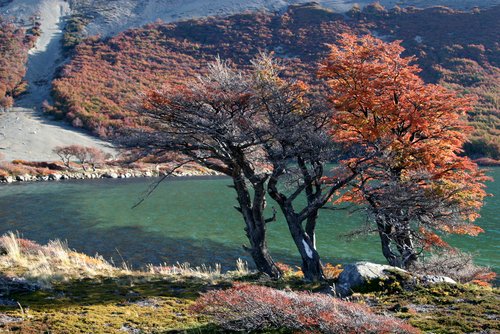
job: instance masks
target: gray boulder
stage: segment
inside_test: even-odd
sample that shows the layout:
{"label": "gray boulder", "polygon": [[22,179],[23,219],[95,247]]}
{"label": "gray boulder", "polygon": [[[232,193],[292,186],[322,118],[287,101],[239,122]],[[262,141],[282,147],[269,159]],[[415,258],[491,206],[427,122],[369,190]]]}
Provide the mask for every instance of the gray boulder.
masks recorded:
{"label": "gray boulder", "polygon": [[60,180],[62,176],[60,174],[52,173],[54,174],[49,174],[49,180],[56,181]]}
{"label": "gray boulder", "polygon": [[421,279],[422,283],[427,284],[438,284],[443,283],[452,284],[456,284],[458,283],[454,280],[450,278],[445,276],[429,275],[425,275],[421,277]]}
{"label": "gray boulder", "polygon": [[360,288],[372,282],[377,282],[381,280],[388,279],[391,272],[397,272],[408,275],[408,272],[402,269],[388,265],[384,265],[367,262],[358,262],[353,264],[349,264],[345,266],[343,271],[339,276],[338,281],[335,287],[336,293],[342,296],[346,296],[352,294],[353,290]]}
{"label": "gray boulder", "polygon": [[116,173],[114,172],[108,172],[104,174],[103,177],[106,178],[116,179],[120,176]]}

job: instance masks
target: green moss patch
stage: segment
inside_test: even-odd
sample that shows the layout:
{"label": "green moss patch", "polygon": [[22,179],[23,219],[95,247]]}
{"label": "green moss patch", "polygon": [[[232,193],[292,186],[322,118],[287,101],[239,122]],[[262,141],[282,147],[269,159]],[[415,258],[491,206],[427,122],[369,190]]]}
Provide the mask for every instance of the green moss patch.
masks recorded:
{"label": "green moss patch", "polygon": [[[133,333],[137,332],[156,333],[172,331],[212,330],[207,320],[196,316],[189,312],[189,307],[201,292],[211,289],[225,287],[228,283],[212,284],[196,279],[159,279],[128,277],[94,280],[89,279],[56,284],[51,290],[18,293],[7,296],[12,306],[0,306],[0,314],[9,319],[21,319],[21,321],[3,321],[0,316],[0,331],[18,331],[24,333]],[[12,300],[19,304],[14,306]]]}
{"label": "green moss patch", "polygon": [[440,284],[428,287],[422,286],[416,286],[410,291],[402,289],[394,293],[381,292],[363,296],[369,305],[378,312],[389,312],[400,318],[407,319],[409,323],[425,332],[440,333],[466,333],[477,332],[492,333],[500,331],[500,298],[499,289],[495,289],[468,285],[454,285]]}
{"label": "green moss patch", "polygon": [[[180,277],[123,276],[115,278],[85,279],[54,284],[50,290],[19,292],[0,297],[0,332],[41,333],[219,333],[219,329],[210,323],[210,319],[198,316],[190,312],[190,307],[201,293],[213,289],[224,289],[231,286],[232,282],[228,279],[215,282],[198,278]],[[376,292],[358,293],[349,298],[353,301],[367,304],[377,313],[392,314],[407,321],[424,332],[441,333],[462,333],[479,332],[492,333],[500,331],[500,298],[499,289],[462,285],[445,285],[424,286],[416,284],[409,289],[401,284],[395,289],[394,284],[405,280],[399,277],[392,280],[379,282],[379,287],[385,287]],[[302,290],[324,292],[328,290],[328,284],[306,284],[297,279],[290,279],[278,281],[266,280],[258,276],[249,276],[237,280],[282,289]]]}

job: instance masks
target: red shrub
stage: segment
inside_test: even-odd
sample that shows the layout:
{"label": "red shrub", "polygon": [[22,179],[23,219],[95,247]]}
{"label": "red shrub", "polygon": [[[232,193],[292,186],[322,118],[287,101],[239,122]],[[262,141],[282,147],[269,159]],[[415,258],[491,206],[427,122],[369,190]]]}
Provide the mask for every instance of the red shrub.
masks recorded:
{"label": "red shrub", "polygon": [[8,108],[12,106],[14,102],[14,98],[22,93],[26,88],[26,84],[22,82],[26,69],[25,64],[28,57],[28,51],[35,41],[31,39],[31,35],[27,35],[25,31],[1,16],[0,17],[0,111]]}
{"label": "red shrub", "polygon": [[283,329],[305,333],[418,333],[418,330],[403,322],[387,316],[376,315],[367,307],[359,304],[346,302],[327,295],[304,292],[297,292],[277,290],[272,288],[247,284],[236,284],[233,288],[208,292],[202,295],[197,301],[192,310],[197,313],[210,316],[219,326],[226,330],[245,331]]}

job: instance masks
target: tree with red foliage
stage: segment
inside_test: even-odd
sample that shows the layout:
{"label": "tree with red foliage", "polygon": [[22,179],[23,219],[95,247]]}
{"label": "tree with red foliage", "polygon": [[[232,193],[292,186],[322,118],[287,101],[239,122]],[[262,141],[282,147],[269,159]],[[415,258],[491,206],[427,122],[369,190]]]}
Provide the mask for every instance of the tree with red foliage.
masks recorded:
{"label": "tree with red foliage", "polygon": [[150,92],[145,101],[144,115],[148,116],[149,126],[155,131],[151,132],[132,132],[137,136],[127,136],[133,145],[148,149],[148,152],[160,156],[167,152],[177,152],[185,156],[188,162],[194,162],[232,178],[232,187],[236,190],[238,204],[236,208],[241,214],[245,223],[245,231],[250,245],[244,247],[252,257],[258,270],[274,278],[279,278],[281,273],[269,253],[266,238],[267,223],[275,219],[265,217],[266,193],[265,185],[269,177],[264,165],[259,160],[262,154],[258,147],[262,142],[262,133],[258,131],[258,115],[252,105],[252,87],[248,77],[219,60],[209,66],[206,74],[180,85],[169,85],[162,91]]}
{"label": "tree with red foliage", "polygon": [[[247,225],[246,231],[251,244],[250,251],[259,269],[267,274],[274,264],[263,255],[267,253],[265,242],[265,224],[275,219],[264,219],[262,214],[266,190],[279,206],[283,214],[294,242],[302,258],[302,270],[306,279],[312,281],[323,279],[322,265],[316,248],[315,237],[316,223],[319,211],[329,200],[335,192],[347,184],[356,174],[355,168],[345,169],[343,173],[338,173],[334,183],[324,183],[325,165],[334,158],[336,151],[327,132],[331,111],[322,100],[311,94],[309,87],[302,82],[281,78],[279,65],[269,55],[261,55],[252,61],[252,68],[247,72],[236,71],[220,61],[210,67],[207,76],[200,77],[200,82],[175,89],[171,88],[165,93],[152,93],[147,102],[146,113],[155,121],[150,125],[156,130],[152,141],[139,140],[141,146],[158,147],[162,150],[178,151],[200,164],[232,177],[240,205],[237,209],[242,213]],[[251,185],[254,192],[252,203],[246,184]]]}
{"label": "tree with red foliage", "polygon": [[319,72],[331,89],[330,98],[336,109],[331,125],[331,134],[334,141],[342,145],[351,155],[342,162],[348,166],[371,155],[353,185],[339,200],[366,204],[380,236],[384,255],[390,264],[408,268],[417,258],[420,250],[446,245],[435,232],[476,235],[483,230],[473,224],[485,197],[484,182],[487,178],[469,158],[459,156],[471,130],[464,122],[465,113],[471,109],[472,99],[468,97],[461,97],[437,85],[425,84],[418,76],[419,68],[412,64],[414,57],[400,57],[404,50],[398,42],[387,43],[370,36],[359,37],[343,33],[337,45],[330,45],[330,53],[322,65]]}

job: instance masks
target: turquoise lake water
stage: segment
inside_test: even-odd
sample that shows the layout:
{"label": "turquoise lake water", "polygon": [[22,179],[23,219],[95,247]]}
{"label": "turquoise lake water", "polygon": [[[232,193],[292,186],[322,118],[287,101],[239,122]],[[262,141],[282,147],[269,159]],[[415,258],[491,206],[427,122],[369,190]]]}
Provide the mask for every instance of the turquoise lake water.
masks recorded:
{"label": "turquoise lake water", "polygon": [[[67,240],[70,248],[92,255],[98,253],[118,264],[123,260],[137,268],[147,263],[162,263],[189,262],[194,265],[220,263],[226,268],[233,268],[237,258],[249,259],[241,247],[246,241],[243,230],[244,224],[239,214],[232,208],[236,203],[234,190],[227,187],[232,182],[225,178],[178,178],[163,182],[155,192],[139,207],[131,209],[154,180],[148,179],[68,181],[0,186],[0,234],[9,231],[18,231],[23,237],[43,243],[55,238]],[[384,263],[377,237],[371,236],[349,241],[343,236],[364,222],[361,213],[351,214],[345,211],[322,210],[318,227],[318,249],[324,261],[335,263],[343,263],[358,260],[366,260]],[[499,246],[500,242],[500,168],[492,168],[490,174],[498,181],[488,183],[488,191],[496,197],[488,197],[478,224],[487,232],[477,237],[460,236],[448,239],[452,245],[477,254],[477,263],[490,266],[500,273]],[[269,246],[275,260],[292,264],[298,264],[297,252],[282,218],[278,216],[278,221],[269,224]]]}

